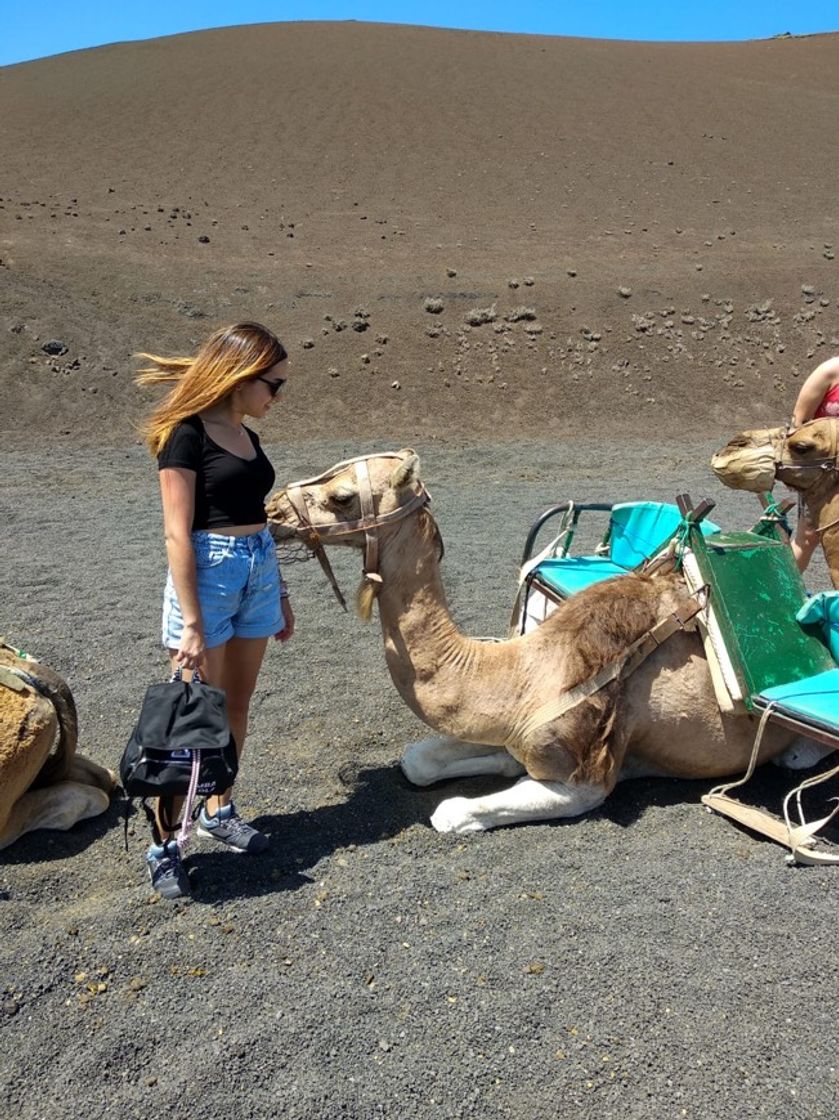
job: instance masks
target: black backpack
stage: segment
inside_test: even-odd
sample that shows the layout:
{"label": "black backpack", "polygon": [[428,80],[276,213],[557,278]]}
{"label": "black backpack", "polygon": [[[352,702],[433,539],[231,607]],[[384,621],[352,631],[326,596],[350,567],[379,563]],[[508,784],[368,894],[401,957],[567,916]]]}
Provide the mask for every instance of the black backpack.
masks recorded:
{"label": "black backpack", "polygon": [[193,797],[220,794],[233,785],[238,771],[237,751],[228,723],[225,692],[201,681],[196,672],[191,681],[184,681],[178,669],[170,681],[151,685],[147,690],[137,723],[122,754],[119,769],[121,784],[128,799],[156,797],[168,802],[177,797],[187,797],[183,820],[188,820]]}

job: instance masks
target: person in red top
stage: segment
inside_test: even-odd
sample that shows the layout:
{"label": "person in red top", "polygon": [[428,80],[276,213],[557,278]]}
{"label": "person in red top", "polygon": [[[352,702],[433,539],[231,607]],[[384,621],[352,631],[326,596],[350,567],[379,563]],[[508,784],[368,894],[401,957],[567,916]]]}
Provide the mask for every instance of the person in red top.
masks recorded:
{"label": "person in red top", "polygon": [[[791,428],[796,428],[812,419],[827,417],[839,418],[839,355],[822,362],[805,380],[798,395],[791,419]],[[809,523],[802,509],[791,544],[798,568],[802,572],[806,569],[819,542],[818,533]]]}

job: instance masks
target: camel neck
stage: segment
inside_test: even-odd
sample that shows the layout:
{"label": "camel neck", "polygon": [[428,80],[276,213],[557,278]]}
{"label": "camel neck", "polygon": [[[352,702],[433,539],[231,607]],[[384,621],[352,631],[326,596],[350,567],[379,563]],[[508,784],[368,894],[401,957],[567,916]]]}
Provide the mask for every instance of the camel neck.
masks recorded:
{"label": "camel neck", "polygon": [[839,491],[836,487],[832,472],[825,479],[825,484],[816,488],[815,492],[804,494],[804,502],[810,523],[819,530],[821,545],[834,587],[839,587]]}
{"label": "camel neck", "polygon": [[507,693],[512,643],[501,644],[472,639],[461,633],[451,616],[441,577],[437,541],[420,514],[403,521],[381,543],[381,573],[384,581],[378,602],[388,667],[398,692],[416,715],[437,731],[467,741],[501,745],[513,726],[507,727],[499,699]]}

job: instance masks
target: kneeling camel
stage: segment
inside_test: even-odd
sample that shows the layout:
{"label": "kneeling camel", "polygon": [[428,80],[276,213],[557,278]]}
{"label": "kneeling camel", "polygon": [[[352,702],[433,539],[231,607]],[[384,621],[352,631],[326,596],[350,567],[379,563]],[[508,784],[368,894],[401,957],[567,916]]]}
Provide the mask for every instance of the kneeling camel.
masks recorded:
{"label": "kneeling camel", "polygon": [[0,849],[7,847],[24,834],[39,828],[66,830],[79,821],[100,814],[107,809],[116,778],[110,771],[76,754],[77,736],[77,717],[72,695],[64,680],[54,672],[10,647],[0,643],[0,808]]}
{"label": "kneeling camel", "polygon": [[[601,804],[620,779],[652,775],[695,779],[720,777],[743,771],[749,762],[756,726],[750,717],[720,714],[699,634],[688,619],[695,607],[678,573],[663,569],[649,575],[627,575],[592,586],[561,605],[536,631],[496,643],[472,639],[459,632],[449,612],[440,572],[442,544],[413,451],[404,451],[350,459],[315,479],[298,482],[273,495],[268,502],[269,525],[277,541],[299,534],[317,549],[321,540],[362,549],[364,574],[358,597],[359,614],[368,619],[377,599],[387,664],[402,699],[437,734],[406,747],[400,763],[410,782],[425,786],[444,779],[490,774],[519,779],[509,787],[488,796],[444,799],[431,818],[437,831],[467,833],[512,823],[581,815]],[[672,618],[683,622],[631,672],[631,662],[619,663],[651,630]],[[566,699],[572,690],[616,662],[620,666],[614,678],[574,704]],[[790,733],[771,726],[762,740],[759,763],[781,753],[791,740]]]}

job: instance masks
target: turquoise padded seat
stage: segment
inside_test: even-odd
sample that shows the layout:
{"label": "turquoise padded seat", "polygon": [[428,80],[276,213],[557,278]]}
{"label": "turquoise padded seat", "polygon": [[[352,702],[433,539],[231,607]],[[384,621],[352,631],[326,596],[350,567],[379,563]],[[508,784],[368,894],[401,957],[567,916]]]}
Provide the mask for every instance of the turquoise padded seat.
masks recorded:
{"label": "turquoise padded seat", "polygon": [[535,571],[539,579],[566,598],[595,583],[612,577],[627,574],[627,569],[613,562],[606,557],[591,556],[554,558],[543,560]]}
{"label": "turquoise padded seat", "polygon": [[765,708],[770,702],[774,702],[774,710],[835,735],[839,736],[839,668],[833,668],[790,684],[784,684],[765,689],[753,698],[756,711]]}
{"label": "turquoise padded seat", "polygon": [[835,660],[839,663],[839,590],[830,592],[821,592],[810,597],[797,613],[796,618],[805,629],[813,628],[829,648]]}
{"label": "turquoise padded seat", "polygon": [[657,551],[677,530],[681,522],[681,514],[675,505],[650,502],[616,504],[611,510],[610,523],[609,558],[615,563],[628,570],[636,568]]}
{"label": "turquoise padded seat", "polygon": [[[681,513],[676,505],[656,502],[617,503],[610,511],[608,556],[559,557],[543,560],[535,570],[535,575],[565,599],[594,583],[635,570],[646,560],[656,555],[676,533],[682,521]],[[704,536],[720,532],[719,527],[709,521],[703,521],[700,527]]]}

